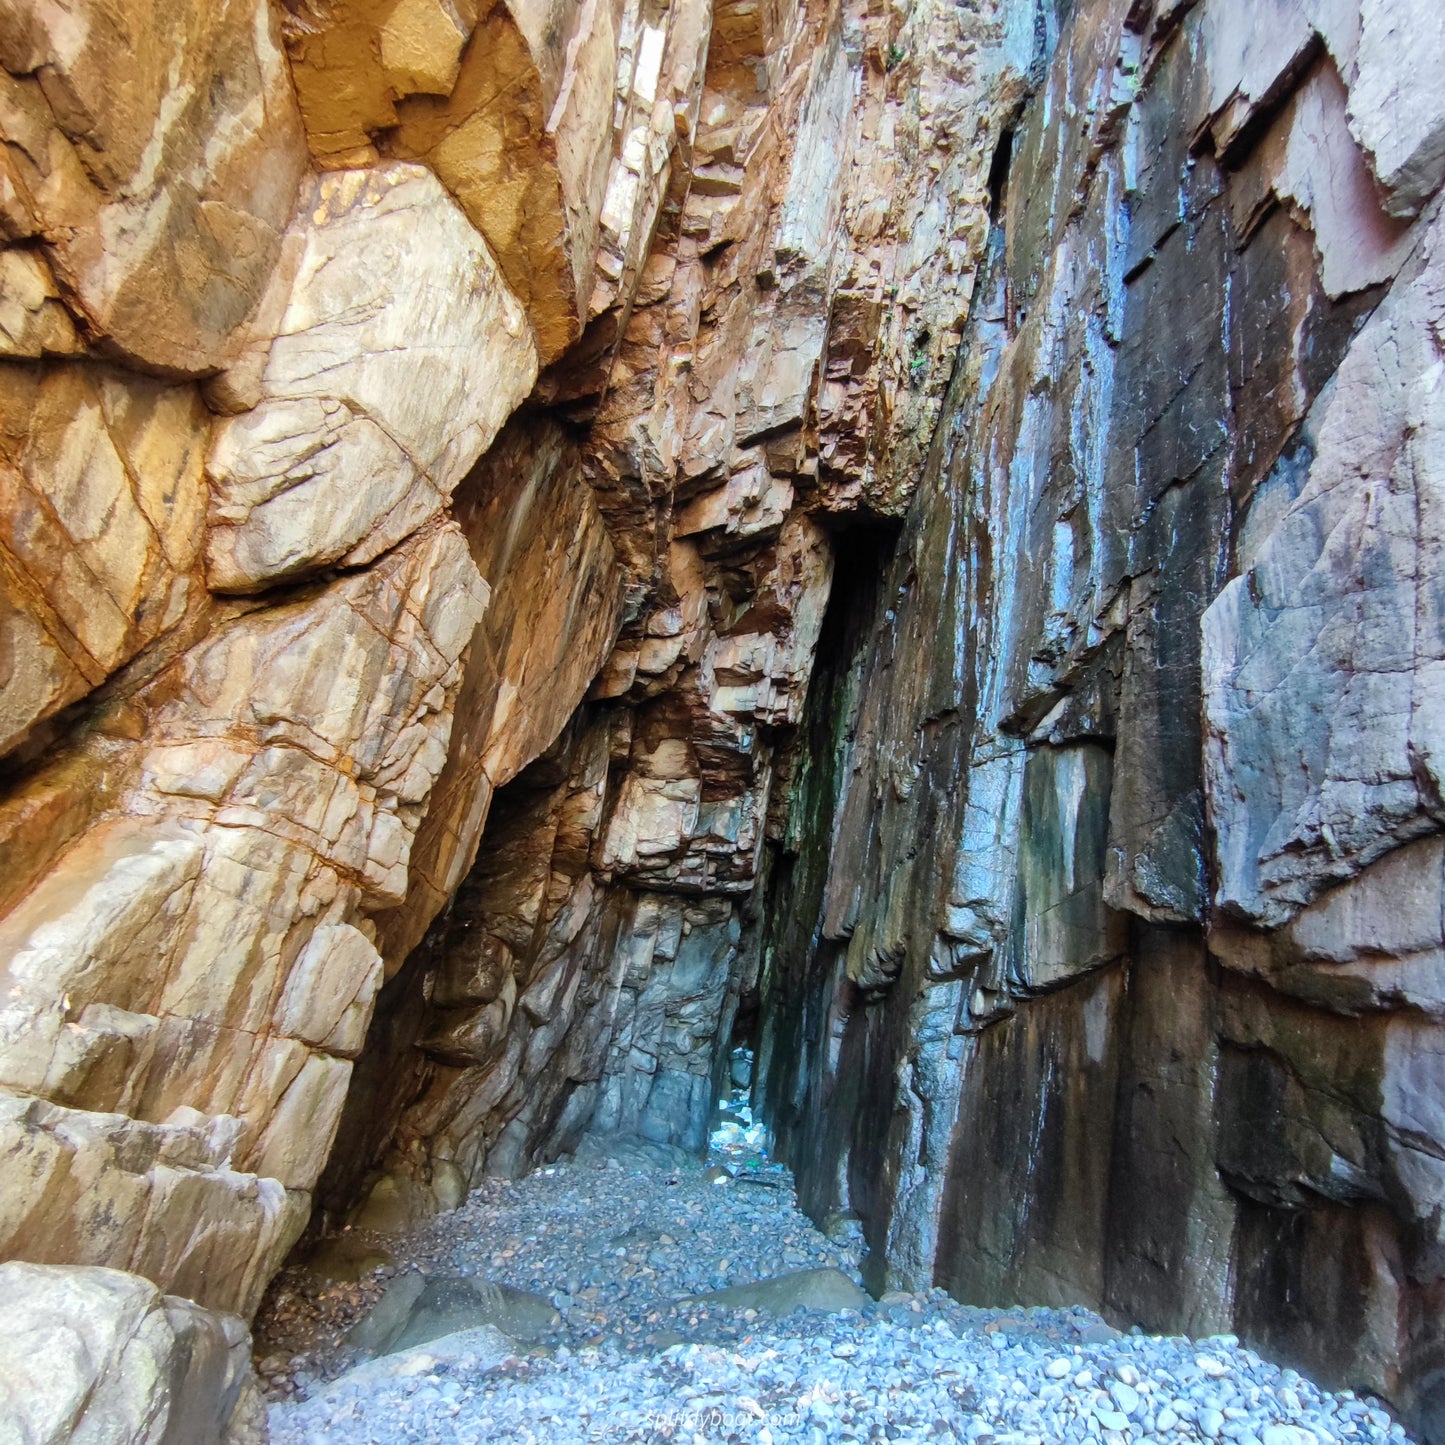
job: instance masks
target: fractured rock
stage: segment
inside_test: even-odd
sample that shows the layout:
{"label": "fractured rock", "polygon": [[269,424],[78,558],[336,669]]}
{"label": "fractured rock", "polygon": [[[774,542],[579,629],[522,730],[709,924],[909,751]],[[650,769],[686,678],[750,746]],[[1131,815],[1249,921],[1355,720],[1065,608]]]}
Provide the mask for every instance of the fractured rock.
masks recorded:
{"label": "fractured rock", "polygon": [[392,165],[367,171],[327,173],[305,184],[282,266],[295,279],[264,362],[253,408],[218,425],[207,463],[212,498],[206,566],[213,589],[248,592],[333,563],[365,565],[400,542],[445,507],[452,491],[534,383],[537,360],[522,312],[484,244],[432,175],[420,166]]}
{"label": "fractured rock", "polygon": [[232,1445],[265,1439],[263,1410],[250,1362],[250,1335],[240,1318],[212,1313],[186,1300],[163,1294],[149,1282],[117,1270],[72,1266],[37,1266],[11,1262],[0,1265],[0,1287],[6,1304],[0,1322],[0,1418],[16,1440],[105,1445]]}
{"label": "fractured rock", "polygon": [[199,557],[205,502],[201,468],[210,420],[193,387],[167,385],[107,367],[57,363],[6,367],[0,394],[0,630],[5,639],[0,694],[0,749],[12,748],[38,722],[84,695],[182,618],[198,590],[193,574]]}
{"label": "fractured rock", "polygon": [[1218,903],[1237,915],[1277,927],[1332,884],[1348,878],[1389,849],[1439,827],[1445,640],[1440,609],[1441,488],[1445,477],[1445,363],[1438,338],[1445,321],[1445,230],[1438,221],[1424,239],[1421,256],[1353,343],[1311,422],[1315,455],[1300,493],[1281,514],[1247,537],[1247,565],[1204,615],[1208,798],[1221,864]]}
{"label": "fractured rock", "polygon": [[[203,7],[142,0],[120,6],[72,8],[7,3],[0,14],[0,131],[7,142],[1,190],[6,197],[5,241],[38,239],[69,307],[86,331],[130,360],[166,374],[206,375],[234,360],[271,277],[306,162],[305,143],[274,10],[265,0],[221,0]],[[114,73],[124,56],[124,84]]]}
{"label": "fractured rock", "polygon": [[599,214],[612,146],[612,114],[618,67],[618,6],[614,0],[594,0],[561,9],[523,0],[470,0],[457,6],[438,0],[361,0],[291,29],[289,41],[293,72],[313,152],[324,167],[366,165],[383,154],[423,162],[432,169],[481,233],[527,311],[543,363],[553,361],[580,333],[590,295]]}
{"label": "fractured rock", "polygon": [[1432,78],[1445,61],[1445,15],[1427,0],[1361,0],[1359,41],[1350,91],[1350,121],[1386,194],[1386,206],[1394,215],[1414,216],[1445,181],[1445,101]]}

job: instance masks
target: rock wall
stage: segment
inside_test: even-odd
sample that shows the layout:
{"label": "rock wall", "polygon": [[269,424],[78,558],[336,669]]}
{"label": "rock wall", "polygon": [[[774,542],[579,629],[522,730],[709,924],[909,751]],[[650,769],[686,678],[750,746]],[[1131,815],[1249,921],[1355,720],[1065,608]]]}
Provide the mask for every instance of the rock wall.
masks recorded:
{"label": "rock wall", "polygon": [[1440,519],[1445,385],[1445,112],[1429,81],[1445,61],[1445,25],[1431,0],[799,0],[271,0],[63,7],[0,3],[0,1258],[125,1269],[211,1310],[247,1315],[308,1220],[396,1224],[607,1130],[700,1148],[737,1025],[759,1044],[758,1100],[814,1214],[859,1213],[876,1283],[938,1281],[970,1300],[1083,1301],[1158,1327],[1224,1327],[1430,1416],[1445,1394],[1438,1310],[1445,1129],[1434,1102],[1445,926]]}
{"label": "rock wall", "polygon": [[[137,2],[112,7],[0,5],[0,577],[3,654],[0,946],[0,1254],[24,1261],[121,1267],[212,1308],[247,1315],[306,1222],[383,979],[400,965],[472,862],[491,795],[553,741],[613,646],[626,599],[619,552],[585,483],[576,443],[544,418],[502,429],[564,340],[580,332],[599,236],[625,259],[649,244],[658,196],[602,216],[635,142],[664,170],[688,131],[651,74],[651,109],[636,102],[638,49],[662,34],[633,4],[590,18],[587,43],[558,45],[556,28],[522,7],[395,3],[315,11],[254,0],[160,8]],[[433,135],[447,106],[477,109],[475,90],[505,60],[516,98],[507,126],[535,129],[532,149]],[[488,194],[527,197],[526,255],[475,197],[484,161]],[[340,69],[381,55],[386,73],[337,85]]]}
{"label": "rock wall", "polygon": [[661,196],[656,228],[629,301],[602,309],[575,348],[543,374],[529,410],[480,465],[495,496],[513,496],[539,454],[536,427],[567,426],[625,577],[624,625],[587,698],[553,747],[495,796],[474,867],[413,953],[385,993],[320,1198],[333,1220],[365,1193],[359,1221],[386,1226],[453,1203],[486,1172],[512,1174],[573,1147],[585,1129],[632,1133],[694,1149],[703,1147],[740,1001],[754,993],[761,873],[783,816],[805,699],[843,532],[861,515],[898,520],[908,503],[956,354],[989,224],[989,167],[1005,114],[1022,99],[1035,42],[1032,17],[992,3],[967,10],[929,2],[891,20],[862,5],[724,6],[675,25],[691,65],[702,20],[705,64],[690,72],[695,130]]}
{"label": "rock wall", "polygon": [[852,600],[838,625],[857,639],[819,673],[805,711],[816,766],[792,791],[789,826],[762,903],[762,1102],[815,1215],[850,1207],[863,1217],[876,1284],[939,1282],[970,1302],[1082,1300],[1153,1329],[1235,1329],[1272,1353],[1391,1399],[1439,1430],[1442,1144],[1434,1071],[1442,1019],[1432,981],[1442,954],[1438,686],[1441,566],[1431,496],[1445,442],[1434,409],[1442,368],[1439,189],[1445,114],[1401,46],[1441,47],[1445,26],[1434,10],[1386,5],[1085,3],[1074,5],[1014,133],[990,244],[939,432],[877,600]]}
{"label": "rock wall", "polygon": [[[400,1175],[444,1203],[483,1167],[512,1167],[597,1118],[699,1142],[711,1103],[711,1058],[736,982],[744,908],[804,695],[832,571],[827,514],[903,508],[940,401],[987,229],[986,169],[999,105],[1023,91],[1010,51],[1031,21],[931,0],[898,17],[822,1],[599,0],[578,6],[438,0],[247,0],[167,8],[129,0],[109,7],[0,4],[0,585],[0,968],[0,1256],[38,1264],[120,1267],[210,1308],[247,1315],[307,1221],[350,1092],[354,1119],[378,1090],[430,1120]],[[376,1110],[346,1136],[331,1177],[357,1181],[385,1152],[396,1111]]]}

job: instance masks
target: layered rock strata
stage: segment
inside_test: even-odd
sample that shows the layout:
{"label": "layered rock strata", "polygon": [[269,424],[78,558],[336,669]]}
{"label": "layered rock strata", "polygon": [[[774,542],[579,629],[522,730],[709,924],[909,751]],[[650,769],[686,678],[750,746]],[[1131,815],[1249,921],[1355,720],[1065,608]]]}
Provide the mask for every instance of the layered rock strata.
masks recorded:
{"label": "layered rock strata", "polygon": [[[812,774],[801,778],[762,910],[762,1102],[815,1214],[849,1206],[863,1216],[878,1284],[935,1280],[969,1301],[1081,1299],[1154,1329],[1234,1329],[1270,1351],[1413,1408],[1427,1421],[1437,1406],[1441,1130],[1431,1075],[1441,1017],[1431,981],[1442,957],[1437,744],[1440,570],[1431,492],[1445,442],[1433,405],[1442,372],[1438,202],[1402,178],[1431,157],[1442,114],[1403,56],[1385,85],[1374,70],[1390,47],[1439,45],[1441,25],[1387,5],[1339,7],[1115,4],[1076,5],[1020,123],[943,424],[877,600],[853,599],[837,624],[855,639],[809,694]],[[1398,165],[1384,133],[1416,137]]]}
{"label": "layered rock strata", "polygon": [[1445,653],[1438,498],[1445,417],[1445,112],[1435,88],[1445,24],[1424,0],[971,0],[661,0],[358,0],[42,7],[0,2],[0,935],[0,1255],[134,1272],[126,1320],[168,1311],[147,1288],[246,1317],[308,1219],[392,1222],[453,1204],[485,1173],[516,1173],[601,1129],[700,1147],[737,1029],[760,1047],[756,1095],[814,1213],[857,1212],[876,1284],[941,1282],[968,1301],[1083,1302],[1162,1329],[1225,1327],[1429,1417],[1440,1393],[1440,995]]}
{"label": "layered rock strata", "polygon": [[[734,1014],[748,987],[757,884],[794,760],[794,744],[834,573],[835,533],[862,509],[893,518],[911,495],[920,443],[936,417],[988,230],[988,172],[1003,113],[1021,98],[1034,35],[1007,10],[920,6],[901,32],[853,7],[814,12],[749,6],[720,7],[699,69],[689,171],[669,180],[635,296],[598,314],[576,350],[542,376],[535,398],[583,434],[576,456],[617,550],[627,620],[585,703],[553,747],[495,798],[474,869],[381,999],[374,1050],[363,1064],[322,1198],[335,1218],[366,1187],[365,1222],[390,1223],[453,1201],[485,1171],[511,1173],[572,1146],[591,1127],[701,1148],[722,1077]],[[548,444],[514,431],[484,462],[499,496],[513,494]],[[362,1171],[380,1156],[384,1172],[368,1185]]]}
{"label": "layered rock strata", "polygon": [[[4,1169],[0,1251],[22,1261],[121,1267],[211,1308],[248,1315],[306,1221],[389,960],[398,966],[472,862],[490,796],[555,738],[609,651],[622,619],[624,581],[576,450],[554,424],[522,428],[483,472],[475,469],[558,346],[555,322],[503,238],[479,223],[473,195],[405,138],[340,162],[318,139],[308,58],[327,26],[306,10],[241,0],[218,7],[0,7],[0,334],[0,472],[8,502],[0,545],[4,635],[0,1076]],[[453,137],[447,154],[528,196],[562,184],[566,234],[535,241],[538,276],[565,239],[568,274],[590,276],[606,182],[634,132],[662,159],[679,143],[674,115],[632,103],[638,46],[661,31],[624,5],[587,22],[605,42],[560,45],[548,18],[498,6],[488,22],[515,30],[512,59],[544,77],[556,118],[534,153]],[[388,6],[351,14],[417,96],[492,63],[488,35],[438,30],[447,7]],[[641,203],[612,218],[609,241],[623,257],[643,246],[652,220]]]}

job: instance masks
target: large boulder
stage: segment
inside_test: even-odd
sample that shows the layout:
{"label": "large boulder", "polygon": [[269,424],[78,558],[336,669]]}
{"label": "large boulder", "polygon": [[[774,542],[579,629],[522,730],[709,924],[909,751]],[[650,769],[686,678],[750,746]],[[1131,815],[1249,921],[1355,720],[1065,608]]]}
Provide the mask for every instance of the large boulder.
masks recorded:
{"label": "large boulder", "polygon": [[800,1309],[832,1313],[850,1309],[861,1310],[868,1302],[868,1297],[860,1287],[839,1270],[832,1268],[820,1268],[792,1272],[702,1295],[688,1302],[739,1311],[753,1309],[763,1314],[784,1316]]}
{"label": "large boulder", "polygon": [[242,375],[231,386],[256,405],[218,425],[207,464],[213,494],[206,562],[212,588],[230,592],[252,591],[332,563],[367,565],[446,507],[453,490],[535,382],[537,361],[526,318],[481,239],[430,171],[399,163],[370,170],[327,174],[308,182],[287,244],[282,273],[290,279],[289,296],[254,387]]}
{"label": "large boulder", "polygon": [[250,1368],[250,1335],[240,1318],[210,1312],[185,1299],[163,1295],[152,1283],[118,1270],[75,1266],[40,1266],[11,1262],[0,1267],[0,1437],[33,1445],[260,1445],[266,1437],[259,1393]]}

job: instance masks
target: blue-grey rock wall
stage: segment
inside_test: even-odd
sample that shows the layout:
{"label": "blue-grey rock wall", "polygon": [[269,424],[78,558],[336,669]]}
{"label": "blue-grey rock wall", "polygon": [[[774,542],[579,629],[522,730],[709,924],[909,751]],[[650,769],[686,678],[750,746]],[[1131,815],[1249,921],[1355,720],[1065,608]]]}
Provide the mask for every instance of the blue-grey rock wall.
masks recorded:
{"label": "blue-grey rock wall", "polygon": [[1429,1416],[1445,1351],[1436,1305],[1445,1286],[1442,977],[1441,765],[1445,461],[1445,229],[1435,197],[1445,107],[1423,61],[1445,34],[1439,14],[1418,4],[1080,1],[1055,34],[1006,153],[1000,155],[993,236],[928,464],[876,598],[838,571],[831,606],[857,645],[818,664],[802,728],[815,753],[796,775],[790,827],[770,867],[761,945],[760,1100],[814,1214],[850,1207],[863,1216],[875,1284],[939,1282],[970,1302],[1086,1302],[1154,1329],[1237,1329],[1265,1348]]}

